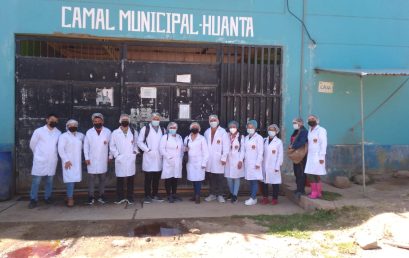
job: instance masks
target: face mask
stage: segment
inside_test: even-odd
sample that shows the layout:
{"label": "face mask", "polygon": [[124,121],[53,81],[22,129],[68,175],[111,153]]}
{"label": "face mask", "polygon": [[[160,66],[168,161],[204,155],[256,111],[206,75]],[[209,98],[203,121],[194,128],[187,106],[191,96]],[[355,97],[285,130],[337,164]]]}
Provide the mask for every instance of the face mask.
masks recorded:
{"label": "face mask", "polygon": [[209,123],[211,128],[216,128],[218,126],[218,122],[214,121],[215,122],[211,122]]}
{"label": "face mask", "polygon": [[191,133],[196,134],[200,131],[199,130],[198,128],[191,128],[190,131]]}
{"label": "face mask", "polygon": [[98,124],[94,124],[94,128],[98,129],[102,128],[102,124],[100,123],[96,123]]}
{"label": "face mask", "polygon": [[247,132],[249,135],[253,135],[255,133],[255,129],[251,128],[249,128],[248,130],[247,128]]}
{"label": "face mask", "polygon": [[159,126],[160,122],[161,121],[153,120],[151,122],[152,126],[156,127]]}
{"label": "face mask", "polygon": [[311,127],[315,127],[317,125],[317,121],[313,120],[314,121],[308,121],[308,125]]}
{"label": "face mask", "polygon": [[274,131],[268,131],[268,135],[272,138],[276,136],[276,132]]}
{"label": "face mask", "polygon": [[67,129],[71,132],[76,132],[77,131],[77,127],[70,127]]}
{"label": "face mask", "polygon": [[122,127],[128,127],[129,125],[129,121],[122,121],[121,124]]}
{"label": "face mask", "polygon": [[169,130],[169,134],[174,135],[176,134],[177,129],[169,129],[168,132]]}
{"label": "face mask", "polygon": [[297,124],[293,124],[293,126],[294,130],[298,130],[299,129],[299,125]]}
{"label": "face mask", "polygon": [[50,121],[52,122],[48,122],[50,123],[48,124],[51,128],[55,128],[57,126],[57,122],[53,121]]}
{"label": "face mask", "polygon": [[229,128],[229,130],[231,134],[235,134],[237,132],[237,128]]}

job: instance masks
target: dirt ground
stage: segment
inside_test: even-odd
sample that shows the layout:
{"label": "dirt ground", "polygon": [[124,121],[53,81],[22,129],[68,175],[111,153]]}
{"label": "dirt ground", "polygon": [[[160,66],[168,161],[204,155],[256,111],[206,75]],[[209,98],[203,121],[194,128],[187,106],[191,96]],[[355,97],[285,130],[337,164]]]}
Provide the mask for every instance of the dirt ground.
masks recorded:
{"label": "dirt ground", "polygon": [[[0,223],[0,257],[173,257],[346,257],[409,257],[409,250],[404,247],[409,244],[409,187],[409,179],[396,179],[392,178],[368,186],[371,200],[375,200],[376,205],[369,207],[348,207],[334,211],[321,211],[288,215],[276,215],[236,217],[153,220],[87,221],[61,222],[38,222]],[[371,236],[377,240],[377,248],[372,250],[364,250],[355,243],[358,235]],[[395,246],[400,243],[400,247]]]}

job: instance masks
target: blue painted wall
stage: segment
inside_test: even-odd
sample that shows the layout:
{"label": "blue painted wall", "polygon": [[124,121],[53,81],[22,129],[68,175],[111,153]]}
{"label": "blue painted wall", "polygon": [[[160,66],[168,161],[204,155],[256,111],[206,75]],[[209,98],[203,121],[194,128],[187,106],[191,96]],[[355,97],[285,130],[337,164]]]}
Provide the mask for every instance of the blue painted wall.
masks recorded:
{"label": "blue painted wall", "polygon": [[[14,34],[34,34],[75,36],[77,34],[93,36],[146,39],[218,42],[263,45],[278,45],[284,48],[283,85],[283,135],[287,140],[291,127],[291,120],[299,114],[299,96],[302,95],[301,115],[305,118],[309,113],[316,113],[321,119],[321,124],[328,129],[332,155],[328,163],[341,167],[350,154],[345,153],[341,147],[360,143],[359,125],[353,126],[359,122],[359,81],[357,77],[314,73],[314,68],[409,68],[409,34],[406,30],[409,26],[409,1],[403,0],[342,0],[289,0],[291,10],[299,17],[305,17],[306,26],[317,43],[313,46],[305,34],[300,23],[287,12],[286,0],[176,0],[172,1],[160,0],[141,1],[133,0],[116,1],[112,0],[73,0],[69,1],[55,0],[7,0],[2,2],[0,13],[0,57],[0,151],[11,151],[14,144]],[[252,16],[254,23],[254,37],[244,38],[236,38],[216,36],[144,33],[61,28],[61,6],[74,6],[104,8],[110,9],[112,19],[118,19],[116,14],[119,9],[136,9],[146,11],[156,11],[194,14],[197,22],[202,15]],[[409,85],[405,85],[397,94],[376,113],[367,120],[367,141],[375,146],[409,145],[409,137],[405,137],[405,131],[409,126],[409,120],[402,114],[406,107],[405,101],[409,96]],[[370,112],[401,84],[405,78],[387,77],[365,78],[365,111]],[[317,93],[318,81],[334,81],[334,94]],[[344,155],[339,159],[336,155]]]}

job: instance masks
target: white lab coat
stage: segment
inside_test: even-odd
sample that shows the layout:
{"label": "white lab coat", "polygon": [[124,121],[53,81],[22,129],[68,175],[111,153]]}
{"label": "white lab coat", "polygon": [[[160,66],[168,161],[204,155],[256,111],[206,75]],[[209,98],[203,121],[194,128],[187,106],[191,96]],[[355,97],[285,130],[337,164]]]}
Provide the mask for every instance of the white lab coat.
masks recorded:
{"label": "white lab coat", "polygon": [[115,158],[115,173],[117,177],[126,177],[135,175],[136,169],[136,156],[139,151],[136,142],[138,135],[137,131],[134,131],[134,135],[129,127],[126,136],[120,127],[112,132],[109,146],[111,155]]}
{"label": "white lab coat", "polygon": [[263,169],[263,182],[267,184],[282,184],[281,174],[281,170],[280,169],[283,163],[283,145],[282,140],[275,136],[269,144],[269,137],[264,139],[264,146]]}
{"label": "white lab coat", "polygon": [[[242,163],[244,159],[245,150],[244,152],[244,138],[243,134],[240,138],[240,133],[237,133],[233,141],[231,141],[231,133],[228,133],[228,137],[230,141],[230,150],[227,159],[225,169],[225,177],[230,178],[240,178],[244,177],[244,163],[242,164],[242,168],[238,170],[238,164],[241,160]],[[240,142],[239,141],[239,137],[240,139],[241,137]]]}
{"label": "white lab coat", "polygon": [[[244,142],[245,150],[244,162],[245,170],[245,180],[263,180],[262,168],[263,154],[264,145],[263,138],[256,132],[250,139],[248,134],[245,138],[245,144]],[[255,165],[256,167],[257,164],[260,168],[256,169]]]}
{"label": "white lab coat", "polygon": [[33,164],[31,174],[37,176],[55,176],[56,168],[58,160],[57,147],[58,139],[61,134],[60,130],[56,128],[49,130],[46,124],[45,126],[36,129],[33,134],[30,141],[30,148],[33,153]]}
{"label": "white lab coat", "polygon": [[[58,152],[60,156],[62,162],[62,166],[63,178],[64,183],[80,182],[82,179],[82,147],[84,136],[85,135],[79,132],[73,133],[68,131],[64,133],[59,137],[58,146]],[[71,161],[72,167],[68,169],[65,169],[65,162]]]}
{"label": "white lab coat", "polygon": [[225,166],[220,162],[226,162],[228,154],[230,150],[230,141],[226,132],[225,129],[219,126],[215,132],[213,142],[211,140],[211,128],[208,128],[205,132],[204,136],[207,142],[209,151],[209,159],[207,163],[206,171],[217,174],[224,174]]}
{"label": "white lab coat", "polygon": [[191,135],[185,137],[184,142],[184,146],[188,148],[188,161],[186,166],[187,172],[187,179],[190,181],[203,181],[205,178],[205,169],[201,167],[206,167],[209,158],[209,154],[208,145],[206,139],[202,135],[198,134],[194,141],[192,140]]}
{"label": "white lab coat", "polygon": [[162,170],[162,157],[159,151],[159,147],[160,141],[162,137],[162,131],[159,127],[157,133],[155,130],[149,122],[150,130],[145,144],[144,142],[146,126],[143,127],[140,132],[137,140],[137,144],[143,152],[142,170],[145,172],[157,172]]}
{"label": "white lab coat", "polygon": [[[326,167],[325,169],[326,164],[325,160],[327,144],[327,132],[324,128],[317,125],[312,131],[310,128],[308,135],[308,150],[307,161],[305,171],[306,174],[321,175],[326,175]],[[324,160],[324,164],[320,164],[318,160]]]}
{"label": "white lab coat", "polygon": [[175,137],[171,135],[166,134],[162,136],[160,143],[160,153],[163,158],[163,168],[161,176],[162,179],[173,178],[182,178],[182,164],[183,156],[184,152],[183,141],[182,137],[177,133]]}
{"label": "white lab coat", "polygon": [[90,165],[87,166],[88,174],[99,174],[106,173],[108,169],[109,142],[111,136],[111,132],[108,128],[104,127],[101,130],[99,136],[95,128],[92,128],[87,131],[84,140],[84,156],[85,160],[90,160]]}

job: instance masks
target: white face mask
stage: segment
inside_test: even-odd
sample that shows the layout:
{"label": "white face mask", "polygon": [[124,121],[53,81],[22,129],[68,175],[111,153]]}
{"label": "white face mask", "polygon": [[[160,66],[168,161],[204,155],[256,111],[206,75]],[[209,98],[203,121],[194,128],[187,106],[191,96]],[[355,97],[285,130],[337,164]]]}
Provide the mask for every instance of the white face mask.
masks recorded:
{"label": "white face mask", "polygon": [[209,123],[211,128],[216,128],[218,126],[218,122],[216,121],[211,122]]}
{"label": "white face mask", "polygon": [[272,137],[276,136],[276,132],[274,131],[268,131],[268,135],[272,138]]}
{"label": "white face mask", "polygon": [[294,123],[296,124],[293,124],[293,128],[296,130],[300,129],[299,128],[299,124],[298,123]]}
{"label": "white face mask", "polygon": [[255,129],[253,128],[249,128],[248,127],[247,132],[249,135],[253,135],[255,133]]}
{"label": "white face mask", "polygon": [[234,128],[229,128],[229,130],[231,134],[235,134],[237,132],[237,128],[236,128],[232,127]]}

